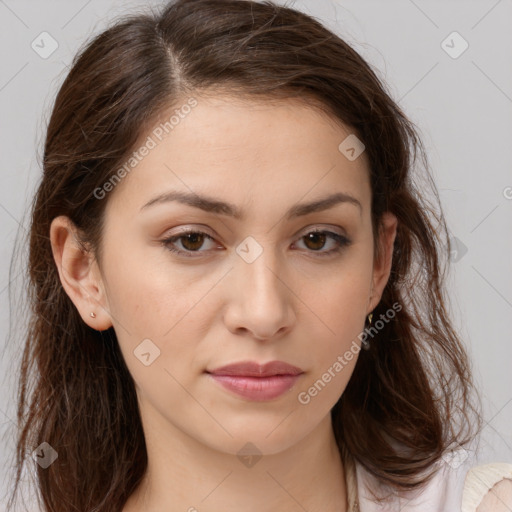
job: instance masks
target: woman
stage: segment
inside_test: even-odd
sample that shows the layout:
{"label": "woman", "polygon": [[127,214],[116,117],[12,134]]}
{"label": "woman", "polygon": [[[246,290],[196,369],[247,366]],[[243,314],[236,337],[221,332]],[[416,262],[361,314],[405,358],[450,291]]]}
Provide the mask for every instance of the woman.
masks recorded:
{"label": "woman", "polygon": [[443,259],[450,250],[444,217],[421,194],[412,177],[413,164],[427,163],[418,134],[365,61],[343,41],[306,14],[276,5],[235,0],[178,0],[158,15],[126,17],[94,39],[77,57],[57,96],[47,131],[43,177],[33,204],[29,267],[33,314],[23,358],[19,402],[18,480],[28,449],[34,459],[43,511],[311,510],[369,512],[379,510],[496,510],[492,498],[509,506],[510,465],[495,465],[467,478],[471,447],[481,427],[467,355],[452,326],[445,307]]}

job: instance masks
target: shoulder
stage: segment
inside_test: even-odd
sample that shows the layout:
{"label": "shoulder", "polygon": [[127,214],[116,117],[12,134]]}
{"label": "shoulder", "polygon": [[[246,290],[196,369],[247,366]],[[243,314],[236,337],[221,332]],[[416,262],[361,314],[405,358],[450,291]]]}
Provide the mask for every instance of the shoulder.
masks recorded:
{"label": "shoulder", "polygon": [[492,463],[471,468],[466,475],[462,503],[462,512],[507,512],[512,510],[512,464],[506,463]]}
{"label": "shoulder", "polygon": [[[512,463],[495,463],[475,466],[476,458],[469,453],[462,450],[454,453],[449,457],[445,457],[437,463],[438,468],[433,477],[425,486],[418,490],[392,494],[387,510],[405,510],[413,512],[512,512]],[[356,464],[357,482],[360,512],[376,512],[384,509],[372,500],[368,488],[379,489],[378,483],[360,465]]]}
{"label": "shoulder", "polygon": [[[387,486],[382,486],[373,476],[368,474],[362,467],[357,466],[358,489],[360,512],[377,512],[383,510],[389,511],[426,512],[461,512],[461,504],[466,474],[471,467],[474,460],[470,452],[459,450],[448,454],[434,464],[435,468],[433,476],[426,483],[417,489],[399,492],[390,490]],[[374,500],[370,491],[375,491],[375,495],[386,499],[384,508]],[[470,512],[476,512],[475,508]]]}

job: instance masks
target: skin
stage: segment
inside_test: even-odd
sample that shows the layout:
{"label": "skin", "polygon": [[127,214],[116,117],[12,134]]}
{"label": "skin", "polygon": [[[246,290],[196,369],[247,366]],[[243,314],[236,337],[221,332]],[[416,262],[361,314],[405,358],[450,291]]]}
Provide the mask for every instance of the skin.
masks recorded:
{"label": "skin", "polygon": [[[298,392],[307,391],[348,348],[363,330],[366,316],[377,306],[389,276],[397,219],[387,212],[381,237],[382,258],[375,262],[370,211],[371,194],[366,154],[350,162],[337,148],[351,130],[298,100],[267,102],[195,95],[199,104],[108,194],[101,263],[80,250],[73,235],[74,227],[65,216],[54,219],[50,232],[54,256],[63,286],[87,324],[100,331],[113,325],[126,363],[136,384],[150,464],[146,477],[122,511],[278,511],[319,510],[337,512],[347,510],[344,471],[330,421],[330,411],[344,391],[357,360],[357,355],[305,406],[298,402]],[[254,360],[261,364],[277,359],[300,367],[305,372],[290,391],[268,402],[254,402],[229,393],[203,371],[242,360]],[[173,190],[206,194],[234,204],[245,212],[244,221],[174,202],[161,203],[141,210],[142,206],[160,193]],[[284,214],[291,206],[342,192],[355,196],[363,208],[347,203],[287,221]],[[192,243],[181,237],[173,245],[182,250],[197,251],[193,257],[175,255],[160,242],[182,228],[199,229],[213,236]],[[309,240],[304,236],[317,227],[346,235],[352,243],[331,256],[320,255],[338,246],[333,238]],[[160,349],[160,355],[147,367],[132,352],[147,337]],[[235,250],[250,235],[264,251],[249,264]],[[263,457],[248,468],[236,453],[250,441]]]}
{"label": "skin", "polygon": [[492,487],[485,496],[479,506],[477,507],[476,512],[510,512],[512,503],[512,479],[503,479]]}

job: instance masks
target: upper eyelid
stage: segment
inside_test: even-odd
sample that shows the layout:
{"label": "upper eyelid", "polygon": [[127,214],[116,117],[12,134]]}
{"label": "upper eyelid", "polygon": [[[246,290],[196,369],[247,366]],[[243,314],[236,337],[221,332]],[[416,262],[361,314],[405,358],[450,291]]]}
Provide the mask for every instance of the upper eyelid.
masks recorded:
{"label": "upper eyelid", "polygon": [[[316,231],[322,232],[327,231],[332,231],[337,235],[348,237],[348,234],[346,229],[340,226],[336,226],[317,224],[313,224],[299,230],[293,235],[294,237],[301,236]],[[201,226],[196,227],[192,226],[190,227],[186,227],[180,228],[180,230],[176,232],[163,235],[162,239],[167,239],[177,237],[191,233],[202,233],[214,239],[217,239],[217,235],[211,232],[208,228]],[[336,229],[341,230],[341,234],[336,232]]]}

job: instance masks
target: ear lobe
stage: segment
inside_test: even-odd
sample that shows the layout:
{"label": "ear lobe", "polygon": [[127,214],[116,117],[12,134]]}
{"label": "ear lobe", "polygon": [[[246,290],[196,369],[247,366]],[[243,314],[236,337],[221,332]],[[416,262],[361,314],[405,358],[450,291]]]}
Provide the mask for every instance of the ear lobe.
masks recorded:
{"label": "ear lobe", "polygon": [[112,326],[111,317],[107,308],[107,300],[97,264],[93,254],[80,242],[78,230],[71,220],[64,216],[59,216],[52,221],[50,229],[50,238],[53,256],[57,267],[62,286],[76,307],[84,322],[92,328],[100,331],[107,329]]}
{"label": "ear lobe", "polygon": [[370,300],[371,306],[368,313],[374,310],[380,301],[391,272],[392,260],[394,246],[394,242],[396,237],[398,221],[395,215],[390,212],[384,212],[382,219],[382,225],[379,231],[379,257],[375,260],[374,264],[372,282],[372,295]]}

